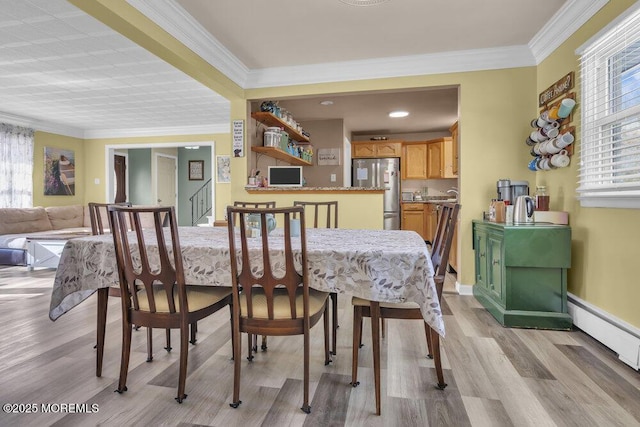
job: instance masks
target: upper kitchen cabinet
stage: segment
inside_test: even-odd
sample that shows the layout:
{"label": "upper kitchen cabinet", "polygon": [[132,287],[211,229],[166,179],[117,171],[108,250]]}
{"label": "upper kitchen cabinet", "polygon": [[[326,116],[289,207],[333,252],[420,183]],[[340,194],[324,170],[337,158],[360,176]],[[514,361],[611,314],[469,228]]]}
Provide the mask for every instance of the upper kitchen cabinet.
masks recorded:
{"label": "upper kitchen cabinet", "polygon": [[459,175],[458,174],[458,166],[459,162],[458,155],[459,144],[458,131],[458,122],[455,122],[450,129],[452,141],[453,159],[452,171],[455,176]]}
{"label": "upper kitchen cabinet", "polygon": [[428,160],[427,171],[427,179],[452,178],[457,178],[457,173],[454,174],[454,161],[453,142],[451,137],[445,137],[427,141],[427,147],[428,151],[427,156]]}
{"label": "upper kitchen cabinet", "polygon": [[401,157],[402,148],[402,141],[396,140],[389,140],[385,141],[352,141],[352,158],[378,158]]}
{"label": "upper kitchen cabinet", "polygon": [[427,179],[427,141],[414,141],[410,142],[404,142],[402,146],[402,156],[401,161],[402,179]]}

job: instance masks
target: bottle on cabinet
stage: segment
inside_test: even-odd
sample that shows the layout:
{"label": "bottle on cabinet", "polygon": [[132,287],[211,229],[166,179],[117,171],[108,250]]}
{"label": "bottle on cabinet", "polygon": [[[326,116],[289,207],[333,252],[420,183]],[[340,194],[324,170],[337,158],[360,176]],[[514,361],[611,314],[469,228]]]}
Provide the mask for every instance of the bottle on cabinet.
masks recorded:
{"label": "bottle on cabinet", "polygon": [[549,211],[549,203],[550,199],[545,186],[537,186],[535,194],[535,211]]}

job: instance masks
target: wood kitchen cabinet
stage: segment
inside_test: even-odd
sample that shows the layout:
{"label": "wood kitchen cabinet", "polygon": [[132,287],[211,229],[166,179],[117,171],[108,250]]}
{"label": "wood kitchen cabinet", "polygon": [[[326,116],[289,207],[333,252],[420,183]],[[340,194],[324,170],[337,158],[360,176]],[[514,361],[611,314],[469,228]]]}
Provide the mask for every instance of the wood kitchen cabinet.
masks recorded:
{"label": "wood kitchen cabinet", "polygon": [[378,158],[401,157],[402,151],[402,141],[398,140],[389,140],[385,141],[352,141],[352,158]]}
{"label": "wood kitchen cabinet", "polygon": [[401,230],[411,230],[416,232],[426,240],[425,219],[425,213],[424,209],[426,204],[422,203],[402,203],[402,215]]}
{"label": "wood kitchen cabinet", "polygon": [[504,326],[515,327],[569,330],[572,326],[572,320],[567,311],[567,271],[571,264],[571,229],[567,226],[549,224],[511,225],[473,220],[473,247],[475,255],[475,282],[473,293],[480,303]]}
{"label": "wood kitchen cabinet", "polygon": [[451,178],[455,178],[458,176],[453,171],[453,142],[451,137],[445,137],[427,141],[427,157],[428,161],[427,166],[427,179]]}
{"label": "wood kitchen cabinet", "polygon": [[458,167],[459,163],[458,154],[459,147],[458,126],[458,122],[455,122],[450,129],[452,141],[452,149],[453,153],[452,158],[453,158],[452,171],[455,176],[459,175],[458,174]]}
{"label": "wood kitchen cabinet", "polygon": [[436,203],[424,203],[425,227],[425,241],[433,242],[437,226],[438,216],[440,212],[440,205]]}
{"label": "wood kitchen cabinet", "polygon": [[402,170],[402,179],[427,179],[427,141],[414,141],[410,142],[404,142],[402,146],[401,168]]}

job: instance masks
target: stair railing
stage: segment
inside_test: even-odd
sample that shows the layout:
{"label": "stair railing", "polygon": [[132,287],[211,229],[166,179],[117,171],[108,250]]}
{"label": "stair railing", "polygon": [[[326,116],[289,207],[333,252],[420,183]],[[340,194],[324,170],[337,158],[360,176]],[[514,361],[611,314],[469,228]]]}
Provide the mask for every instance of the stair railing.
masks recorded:
{"label": "stair railing", "polygon": [[191,221],[193,227],[200,222],[200,220],[210,214],[212,209],[211,196],[211,190],[212,180],[210,179],[200,187],[189,199],[191,203]]}

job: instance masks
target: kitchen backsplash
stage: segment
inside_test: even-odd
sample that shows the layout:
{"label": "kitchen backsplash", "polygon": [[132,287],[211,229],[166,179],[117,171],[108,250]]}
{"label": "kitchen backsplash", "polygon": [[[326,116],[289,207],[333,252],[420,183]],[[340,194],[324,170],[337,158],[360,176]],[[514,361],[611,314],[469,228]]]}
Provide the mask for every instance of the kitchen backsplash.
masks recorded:
{"label": "kitchen backsplash", "polygon": [[421,192],[423,187],[428,187],[428,196],[443,196],[450,195],[446,191],[454,188],[458,188],[458,179],[438,179],[434,180],[401,180],[401,191],[406,192]]}

